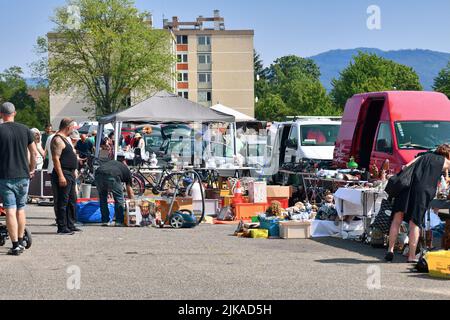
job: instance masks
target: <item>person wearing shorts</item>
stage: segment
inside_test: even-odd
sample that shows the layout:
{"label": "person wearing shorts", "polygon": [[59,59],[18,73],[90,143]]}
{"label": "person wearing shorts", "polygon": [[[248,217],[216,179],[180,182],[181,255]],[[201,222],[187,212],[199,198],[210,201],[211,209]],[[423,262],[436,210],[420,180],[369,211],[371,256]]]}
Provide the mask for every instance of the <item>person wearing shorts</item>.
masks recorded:
{"label": "person wearing shorts", "polygon": [[[6,102],[0,108],[0,114],[3,122],[0,126],[0,197],[3,202],[3,206],[6,212],[6,220],[9,236],[12,242],[12,247],[7,254],[17,256],[24,252],[23,240],[26,222],[25,207],[27,202],[29,183],[35,172],[37,151],[33,136],[29,128],[21,124],[14,122],[16,111],[15,107],[12,103]],[[30,155],[30,160],[28,160],[28,152]]]}

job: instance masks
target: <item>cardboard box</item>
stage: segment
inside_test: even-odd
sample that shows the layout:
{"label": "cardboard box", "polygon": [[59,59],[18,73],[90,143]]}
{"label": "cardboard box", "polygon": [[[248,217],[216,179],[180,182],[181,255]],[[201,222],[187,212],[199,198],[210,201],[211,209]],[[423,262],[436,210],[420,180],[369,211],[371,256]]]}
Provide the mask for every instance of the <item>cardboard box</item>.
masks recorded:
{"label": "cardboard box", "polygon": [[[192,212],[194,212],[193,202],[192,198],[177,198],[175,201],[171,214],[181,210],[188,210]],[[161,217],[162,221],[166,221],[166,218],[168,214],[170,208],[171,202],[165,201],[160,201],[160,205]]]}
{"label": "cardboard box", "polygon": [[135,227],[140,226],[142,220],[142,216],[140,210],[139,201],[131,200],[126,200],[126,205],[124,217],[124,224],[128,227]]}
{"label": "cardboard box", "polygon": [[280,234],[280,238],[285,239],[307,239],[311,238],[311,223],[309,222],[301,222],[289,221],[287,222],[280,222],[279,225]]}
{"label": "cardboard box", "polygon": [[[205,216],[214,216],[218,214],[219,206],[219,200],[215,199],[205,199]],[[193,209],[195,213],[197,213],[201,214],[203,205],[203,202],[200,200],[194,200],[193,203]]]}
{"label": "cardboard box", "polygon": [[288,186],[267,186],[267,197],[270,198],[291,198],[292,194],[292,187]]}
{"label": "cardboard box", "polygon": [[259,204],[263,203],[263,204],[267,203],[267,183],[264,181],[252,181],[248,183],[249,202],[252,203]]}

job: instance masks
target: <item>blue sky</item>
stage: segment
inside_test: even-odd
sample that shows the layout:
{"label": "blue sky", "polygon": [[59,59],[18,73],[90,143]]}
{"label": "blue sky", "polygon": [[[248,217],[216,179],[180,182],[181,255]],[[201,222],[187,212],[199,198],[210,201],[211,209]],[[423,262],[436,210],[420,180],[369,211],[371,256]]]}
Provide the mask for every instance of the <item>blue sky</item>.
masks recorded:
{"label": "blue sky", "polygon": [[[199,15],[210,16],[214,9],[220,9],[226,25],[227,29],[255,29],[255,47],[261,54],[265,64],[270,64],[275,58],[289,54],[295,54],[306,57],[332,49],[343,49],[359,47],[374,47],[386,50],[419,48],[450,52],[450,1],[445,0],[315,0],[174,0],[136,0],[137,7],[153,12],[156,26],[161,26],[163,14],[169,19],[176,14],[182,20],[192,20]],[[52,29],[49,19],[55,7],[65,4],[65,0],[0,0],[0,70],[15,65],[23,67],[28,75],[27,65],[35,59],[33,47],[37,37]],[[368,15],[366,11],[369,5],[378,5],[381,10],[381,30],[370,31],[366,26]]]}

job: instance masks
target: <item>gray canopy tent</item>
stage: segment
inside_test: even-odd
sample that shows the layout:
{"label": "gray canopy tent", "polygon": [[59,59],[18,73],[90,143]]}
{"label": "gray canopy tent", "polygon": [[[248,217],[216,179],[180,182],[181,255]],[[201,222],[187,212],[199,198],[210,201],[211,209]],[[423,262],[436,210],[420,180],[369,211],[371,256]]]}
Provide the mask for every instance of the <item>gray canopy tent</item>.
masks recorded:
{"label": "gray canopy tent", "polygon": [[[207,123],[235,123],[235,117],[227,114],[210,109],[179,96],[165,91],[160,91],[151,97],[126,110],[117,113],[102,117],[98,119],[99,124],[98,137],[103,137],[104,126],[109,123],[114,123],[115,131],[115,155],[117,155],[119,140],[123,122],[140,123],[184,123],[188,122]],[[98,157],[101,143],[101,139],[97,139],[96,146],[96,156]]]}

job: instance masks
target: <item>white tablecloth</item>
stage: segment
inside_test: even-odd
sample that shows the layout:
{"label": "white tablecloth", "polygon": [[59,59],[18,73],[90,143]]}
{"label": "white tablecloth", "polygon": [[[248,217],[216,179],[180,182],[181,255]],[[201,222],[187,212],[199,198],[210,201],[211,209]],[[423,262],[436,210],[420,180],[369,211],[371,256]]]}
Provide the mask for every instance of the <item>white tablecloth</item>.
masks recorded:
{"label": "white tablecloth", "polygon": [[336,225],[336,223],[332,221],[327,221],[313,220],[311,228],[311,234],[312,238],[328,237],[332,236],[342,238],[346,234],[350,237],[354,235],[360,235],[364,228],[363,221],[353,221],[350,223],[341,222]]}
{"label": "white tablecloth", "polygon": [[[374,215],[376,210],[380,207],[375,201],[377,193],[372,192],[368,189],[361,189],[341,188],[336,191],[334,195],[335,199],[336,208],[340,217],[345,216],[361,216],[364,214],[363,205],[364,205],[363,200],[364,200],[363,193],[366,192],[366,201],[368,218]],[[377,203],[381,201],[381,199],[377,199]]]}

